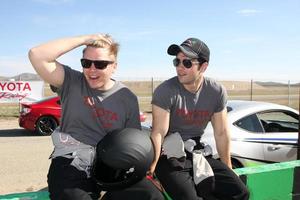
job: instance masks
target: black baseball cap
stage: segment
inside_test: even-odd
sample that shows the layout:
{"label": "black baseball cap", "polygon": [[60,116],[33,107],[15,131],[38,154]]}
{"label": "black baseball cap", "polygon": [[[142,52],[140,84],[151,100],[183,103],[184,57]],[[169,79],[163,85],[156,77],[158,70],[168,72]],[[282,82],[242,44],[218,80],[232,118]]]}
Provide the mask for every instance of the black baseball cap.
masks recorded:
{"label": "black baseball cap", "polygon": [[179,52],[183,52],[187,57],[197,59],[201,59],[201,58],[208,62],[209,60],[210,55],[210,51],[207,45],[202,41],[196,38],[189,38],[185,40],[181,45],[173,44],[169,46],[167,52],[169,55],[173,55],[176,56]]}

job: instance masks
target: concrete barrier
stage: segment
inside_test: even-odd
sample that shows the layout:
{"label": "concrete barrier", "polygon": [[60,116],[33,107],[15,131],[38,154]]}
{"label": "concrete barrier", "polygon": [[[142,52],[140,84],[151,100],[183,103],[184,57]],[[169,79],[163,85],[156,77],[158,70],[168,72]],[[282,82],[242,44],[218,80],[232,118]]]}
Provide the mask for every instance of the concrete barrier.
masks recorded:
{"label": "concrete barrier", "polygon": [[300,200],[300,159],[295,161],[285,162],[272,164],[262,165],[251,167],[236,169],[235,172],[237,173],[247,186],[250,192],[250,200]]}
{"label": "concrete barrier", "polygon": [[19,193],[4,195],[0,195],[0,199],[3,200],[49,200],[49,193],[46,191],[36,191],[38,192],[33,192]]}
{"label": "concrete barrier", "polygon": [[[234,170],[240,177],[247,186],[250,192],[250,200],[300,200],[300,159],[295,161],[285,162],[272,164],[262,165],[251,167],[236,169]],[[32,192],[13,194],[4,195],[0,195],[0,200],[49,200],[48,193],[47,191],[39,191],[37,192]]]}

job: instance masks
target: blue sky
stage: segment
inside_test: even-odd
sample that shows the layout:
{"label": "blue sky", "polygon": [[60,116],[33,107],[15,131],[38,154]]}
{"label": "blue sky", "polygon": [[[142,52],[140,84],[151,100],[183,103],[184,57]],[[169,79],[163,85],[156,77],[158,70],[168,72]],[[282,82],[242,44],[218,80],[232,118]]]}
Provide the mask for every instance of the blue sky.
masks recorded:
{"label": "blue sky", "polygon": [[[213,78],[227,80],[240,79],[279,80],[300,80],[300,0],[216,0],[206,1],[202,0],[184,1],[174,0],[170,1],[162,0],[143,1],[139,0],[109,0],[105,1],[87,0],[2,0],[0,8],[0,76],[12,76],[24,72],[34,72],[27,57],[27,53],[30,48],[46,41],[69,36],[96,33],[109,33],[121,44],[118,63],[118,70],[114,78],[125,78],[136,79],[152,77],[163,78],[174,76],[175,70],[172,64],[172,57],[166,54],[166,48],[173,43],[179,44],[189,37],[196,37],[206,42],[211,51],[211,60],[206,75]],[[67,64],[81,71],[80,62],[82,48],[79,48],[59,58],[62,63]]]}

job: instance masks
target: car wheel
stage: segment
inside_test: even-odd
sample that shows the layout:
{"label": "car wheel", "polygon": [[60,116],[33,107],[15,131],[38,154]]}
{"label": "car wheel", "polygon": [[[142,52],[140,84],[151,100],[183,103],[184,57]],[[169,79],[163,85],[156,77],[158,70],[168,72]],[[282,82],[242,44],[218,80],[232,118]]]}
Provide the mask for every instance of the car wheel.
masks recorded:
{"label": "car wheel", "polygon": [[58,125],[57,121],[53,117],[49,116],[43,116],[39,118],[36,123],[36,130],[39,135],[46,136],[51,135]]}
{"label": "car wheel", "polygon": [[243,166],[240,162],[234,159],[231,159],[232,165],[232,169],[242,168]]}

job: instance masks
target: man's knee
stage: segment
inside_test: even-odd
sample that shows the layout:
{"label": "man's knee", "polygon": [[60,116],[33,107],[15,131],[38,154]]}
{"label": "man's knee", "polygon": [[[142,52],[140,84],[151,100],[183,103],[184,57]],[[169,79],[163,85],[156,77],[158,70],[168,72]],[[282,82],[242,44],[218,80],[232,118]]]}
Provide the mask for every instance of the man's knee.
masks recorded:
{"label": "man's knee", "polygon": [[96,199],[98,198],[94,195],[96,194],[90,194],[87,192],[81,189],[77,188],[66,188],[68,189],[64,189],[62,195],[62,200],[89,200]]}
{"label": "man's knee", "polygon": [[137,191],[131,190],[124,190],[122,191],[116,191],[106,192],[106,194],[101,198],[104,200],[116,200],[120,199],[127,200],[138,200],[142,199],[147,200],[164,200],[164,196],[159,192],[153,192],[145,190],[144,191],[138,190]]}
{"label": "man's knee", "polygon": [[250,193],[247,187],[245,187],[241,192],[239,200],[248,200],[250,197]]}
{"label": "man's knee", "polygon": [[215,188],[215,179],[212,175],[212,177],[209,177],[205,179],[198,184],[196,186],[197,195],[200,197],[205,197],[210,196],[213,192]]}

